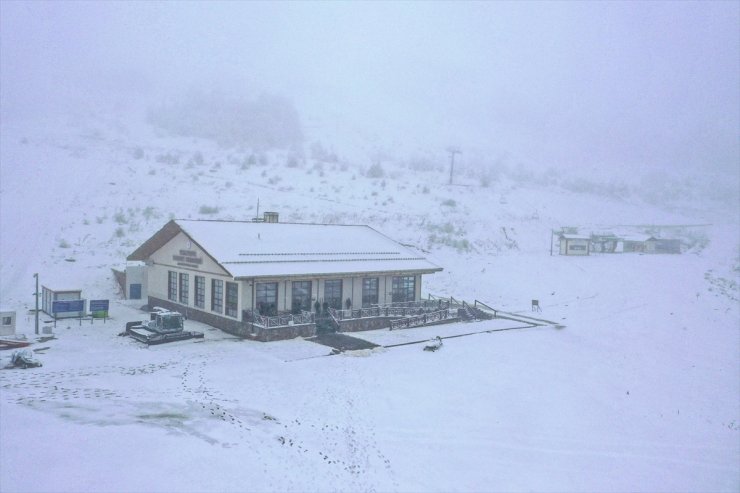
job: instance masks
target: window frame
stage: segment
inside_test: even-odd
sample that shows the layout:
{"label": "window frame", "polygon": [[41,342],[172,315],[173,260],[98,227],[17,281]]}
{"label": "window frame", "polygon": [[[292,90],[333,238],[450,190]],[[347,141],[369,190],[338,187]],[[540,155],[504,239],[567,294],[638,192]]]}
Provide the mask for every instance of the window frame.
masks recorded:
{"label": "window frame", "polygon": [[[368,277],[362,279],[362,308],[366,308],[373,305],[377,305],[379,300],[379,277]],[[373,292],[373,283],[374,285],[374,295]]]}
{"label": "window frame", "polygon": [[173,271],[168,271],[168,300],[170,301],[177,302],[177,291],[178,281],[177,272]]}
{"label": "window frame", "polygon": [[224,311],[225,315],[234,318],[238,318],[238,283],[230,282],[225,282]]}
{"label": "window frame", "polygon": [[217,313],[222,314],[224,306],[223,307],[224,299],[224,281],[220,279],[212,279],[211,286],[211,311]]}
{"label": "window frame", "polygon": [[198,308],[205,309],[205,276],[194,275],[194,306]]}
{"label": "window frame", "polygon": [[392,302],[395,303],[414,302],[416,298],[416,276],[393,276],[392,281]]}
{"label": "window frame", "polygon": [[180,304],[189,305],[189,273],[179,273],[178,286],[179,293],[178,294],[178,300]]}

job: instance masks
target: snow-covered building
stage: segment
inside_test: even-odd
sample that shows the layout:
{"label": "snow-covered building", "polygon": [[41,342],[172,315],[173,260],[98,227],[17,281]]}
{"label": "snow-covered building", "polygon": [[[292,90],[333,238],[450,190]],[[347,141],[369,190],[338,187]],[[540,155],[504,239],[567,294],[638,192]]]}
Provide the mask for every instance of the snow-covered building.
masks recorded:
{"label": "snow-covered building", "polygon": [[562,233],[559,237],[559,251],[560,255],[589,255],[590,251],[590,237],[580,236],[576,234]]}
{"label": "snow-covered building", "polygon": [[280,223],[275,215],[263,221],[172,220],[145,242],[126,259],[130,262],[143,262],[146,268],[142,297],[148,299],[149,307],[160,306],[183,313],[188,317],[245,337],[267,340],[313,335],[316,327],[311,313],[316,307],[340,309],[420,300],[422,275],[442,271],[440,267],[368,226]]}
{"label": "snow-covered building", "polygon": [[[85,316],[85,303],[82,299],[82,289],[63,289],[56,287],[49,287],[49,285],[42,285],[41,290],[41,310],[51,316],[58,318],[75,318]],[[72,309],[65,307],[62,311],[54,312],[54,302],[66,302],[78,302],[71,305]]]}
{"label": "snow-covered building", "polygon": [[681,241],[678,239],[671,239],[651,237],[645,241],[645,247],[644,251],[647,253],[656,253],[677,254],[681,254]]}

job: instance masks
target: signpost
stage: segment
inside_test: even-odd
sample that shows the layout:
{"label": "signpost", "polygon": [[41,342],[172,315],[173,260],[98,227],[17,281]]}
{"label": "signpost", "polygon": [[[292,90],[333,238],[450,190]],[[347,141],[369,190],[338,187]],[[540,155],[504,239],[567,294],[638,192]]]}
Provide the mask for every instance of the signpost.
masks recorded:
{"label": "signpost", "polygon": [[103,318],[104,322],[108,318],[109,306],[109,300],[91,300],[89,305],[92,318]]}
{"label": "signpost", "polygon": [[54,325],[56,328],[56,322],[59,314],[66,313],[72,313],[76,312],[79,313],[80,325],[81,323],[82,317],[85,311],[85,299],[80,299],[78,300],[62,300],[52,301],[52,312],[54,319]]}

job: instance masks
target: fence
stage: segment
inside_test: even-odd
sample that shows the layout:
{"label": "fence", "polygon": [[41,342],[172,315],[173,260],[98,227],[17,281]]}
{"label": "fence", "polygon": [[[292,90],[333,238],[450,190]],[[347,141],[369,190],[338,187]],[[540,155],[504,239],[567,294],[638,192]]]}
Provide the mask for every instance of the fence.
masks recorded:
{"label": "fence", "polygon": [[251,319],[254,324],[263,328],[271,328],[315,323],[314,314],[313,312],[303,311],[299,314],[286,314],[274,316],[266,316],[250,313]]}
{"label": "fence", "polygon": [[341,310],[329,309],[330,314],[335,321],[374,317],[405,317],[413,315],[420,315],[431,310],[444,310],[448,309],[450,305],[449,300],[423,300],[411,302],[394,303],[383,305],[375,305],[370,307],[357,309]]}
{"label": "fence", "polygon": [[437,311],[391,321],[390,330],[415,327],[425,325],[430,323],[448,319],[450,315],[448,309],[444,309]]}

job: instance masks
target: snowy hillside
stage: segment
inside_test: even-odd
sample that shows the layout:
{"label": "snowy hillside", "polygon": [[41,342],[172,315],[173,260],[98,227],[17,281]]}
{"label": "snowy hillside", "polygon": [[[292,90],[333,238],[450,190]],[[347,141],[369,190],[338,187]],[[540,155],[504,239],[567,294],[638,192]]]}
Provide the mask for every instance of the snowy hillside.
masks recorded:
{"label": "snowy hillside", "polygon": [[[694,195],[662,208],[635,194],[577,192],[566,177],[549,180],[511,169],[497,175],[463,161],[451,186],[444,156],[421,162],[404,155],[362,160],[355,154],[325,156],[319,151],[260,151],[220,146],[206,139],[171,137],[138,118],[90,115],[44,123],[5,123],[0,138],[0,305],[18,311],[19,331],[33,337],[34,274],[53,287],[80,288],[88,297],[113,299],[112,320],[94,325],[60,324],[53,339],[33,344],[43,368],[0,372],[0,491],[737,491],[740,487],[740,231],[736,197],[721,201]],[[469,336],[446,339],[442,350],[431,354],[411,345],[325,357],[328,348],[302,340],[267,343],[243,341],[191,321],[191,327],[207,332],[203,343],[188,341],[147,349],[117,336],[126,322],[141,316],[136,303],[122,300],[110,269],[125,267],[125,257],[171,218],[250,220],[260,210],[279,211],[281,221],[366,224],[426,255],[446,270],[424,279],[423,292],[477,301],[527,316],[532,298],[540,300],[542,317],[559,325],[501,331],[497,321],[450,325],[388,335],[396,343],[475,332]],[[689,248],[683,255],[595,255],[579,258],[550,255],[552,230],[567,226],[597,229],[695,224],[679,232]],[[357,334],[378,341],[380,331]]]}

